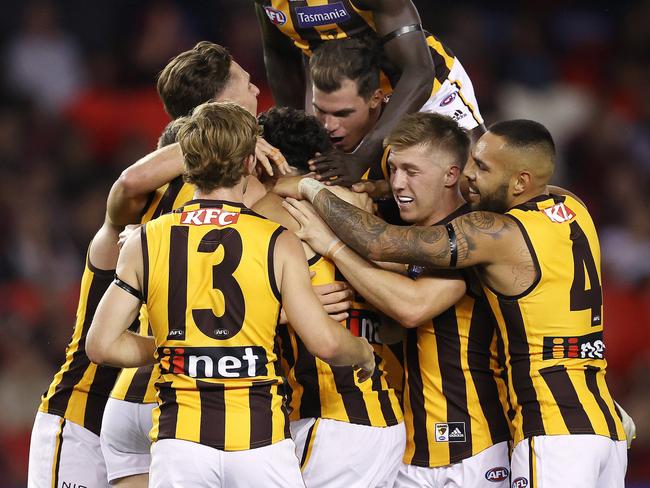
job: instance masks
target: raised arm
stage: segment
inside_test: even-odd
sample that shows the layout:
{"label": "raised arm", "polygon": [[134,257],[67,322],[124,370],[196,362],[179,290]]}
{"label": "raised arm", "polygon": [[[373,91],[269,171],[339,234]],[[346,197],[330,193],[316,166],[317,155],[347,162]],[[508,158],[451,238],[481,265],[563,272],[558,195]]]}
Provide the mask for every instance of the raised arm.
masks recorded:
{"label": "raised arm", "polygon": [[127,330],[138,316],[142,301],[133,294],[142,291],[141,281],[143,266],[141,241],[139,232],[134,232],[124,245],[120,253],[117,265],[116,276],[133,289],[131,293],[115,283],[111,284],[99,303],[86,339],[86,351],[90,360],[98,364],[120,367],[135,367],[154,363],[155,342],[153,338],[138,335]]}
{"label": "raised arm", "polygon": [[375,261],[383,261],[413,264],[442,268],[462,268],[479,264],[488,265],[500,260],[510,260],[509,246],[515,242],[519,249],[524,241],[521,232],[516,224],[506,216],[488,212],[473,212],[455,219],[449,226],[411,227],[394,226],[341,200],[323,185],[310,178],[305,178],[299,182],[300,192],[311,202],[318,213],[343,241],[365,258]]}
{"label": "raised arm", "polygon": [[327,315],[313,291],[306,262],[300,241],[293,233],[286,231],[278,237],[275,248],[276,278],[280,286],[283,306],[289,322],[300,337],[309,351],[316,356],[334,366],[357,366],[361,368],[358,379],[365,380],[371,376],[375,366],[373,350],[365,339],[352,336],[349,331]]}
{"label": "raised arm", "polygon": [[255,8],[262,35],[264,59],[268,82],[277,106],[288,106],[301,109],[305,109],[305,89],[306,85],[305,70],[302,53],[292,44],[291,40],[282,34],[269,20],[262,5],[256,4]]}
{"label": "raised arm", "polygon": [[183,158],[179,143],[175,143],[152,152],[124,170],[111,189],[107,204],[107,218],[113,225],[124,226],[130,224],[140,223],[141,214],[146,204],[149,194],[181,174],[183,170]]}

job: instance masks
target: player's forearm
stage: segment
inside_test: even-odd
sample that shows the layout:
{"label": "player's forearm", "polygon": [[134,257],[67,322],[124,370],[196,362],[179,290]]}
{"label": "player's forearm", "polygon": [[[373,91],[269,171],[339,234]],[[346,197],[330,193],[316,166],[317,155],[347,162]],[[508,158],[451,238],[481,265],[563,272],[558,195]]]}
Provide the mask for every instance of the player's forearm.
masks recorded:
{"label": "player's forearm", "polygon": [[137,367],[154,363],[155,343],[153,338],[139,335],[126,330],[114,342],[105,345],[98,350],[93,350],[93,356],[89,355],[92,361],[98,364],[122,368]]}
{"label": "player's forearm", "polygon": [[450,267],[450,249],[447,234],[443,226],[423,227],[403,227],[391,225],[376,217],[345,202],[326,189],[321,189],[314,195],[313,185],[310,193],[308,186],[313,183],[301,183],[301,192],[308,197],[319,214],[342,240],[364,258],[375,261],[384,261],[426,265],[436,267]]}
{"label": "player's forearm", "polygon": [[124,170],[112,188],[108,198],[108,217],[113,224],[120,225],[139,223],[140,214],[147,200],[149,194],[183,173],[183,158],[180,145],[176,143],[152,152]]}

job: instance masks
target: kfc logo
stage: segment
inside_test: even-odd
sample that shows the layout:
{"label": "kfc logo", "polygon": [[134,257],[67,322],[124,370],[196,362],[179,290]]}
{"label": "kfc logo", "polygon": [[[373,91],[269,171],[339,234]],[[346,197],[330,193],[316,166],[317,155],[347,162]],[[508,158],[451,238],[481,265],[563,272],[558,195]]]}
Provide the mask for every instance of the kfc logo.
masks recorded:
{"label": "kfc logo", "polygon": [[181,224],[194,225],[216,225],[222,227],[235,224],[238,221],[239,213],[226,211],[220,208],[207,208],[190,211],[185,211],[181,213]]}

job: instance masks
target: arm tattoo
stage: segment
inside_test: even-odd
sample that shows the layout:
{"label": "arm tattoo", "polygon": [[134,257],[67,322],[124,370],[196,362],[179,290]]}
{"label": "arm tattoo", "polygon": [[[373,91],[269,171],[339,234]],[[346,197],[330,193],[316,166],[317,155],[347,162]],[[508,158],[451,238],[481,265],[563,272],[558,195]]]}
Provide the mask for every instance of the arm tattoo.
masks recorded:
{"label": "arm tattoo", "polygon": [[[315,209],[340,238],[362,256],[372,260],[404,263],[446,268],[450,265],[450,254],[448,233],[444,225],[425,227],[412,226],[408,227],[390,225],[378,218],[341,200],[331,192],[321,190],[316,196],[312,203]],[[483,212],[473,212],[455,219],[452,223],[456,232],[458,257],[456,267],[461,268],[476,264],[478,243],[487,237],[499,240],[512,225],[508,220],[496,214]]]}

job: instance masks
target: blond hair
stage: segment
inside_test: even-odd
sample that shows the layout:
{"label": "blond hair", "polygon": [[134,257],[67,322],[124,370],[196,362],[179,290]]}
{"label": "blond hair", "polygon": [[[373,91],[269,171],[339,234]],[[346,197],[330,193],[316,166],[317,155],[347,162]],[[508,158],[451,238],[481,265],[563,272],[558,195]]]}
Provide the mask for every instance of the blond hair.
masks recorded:
{"label": "blond hair", "polygon": [[246,161],[249,156],[254,155],[258,131],[257,121],[251,114],[239,105],[229,102],[209,102],[198,106],[179,131],[177,138],[183,153],[185,162],[184,180],[205,193],[220,187],[229,188],[237,184],[246,173]]}

